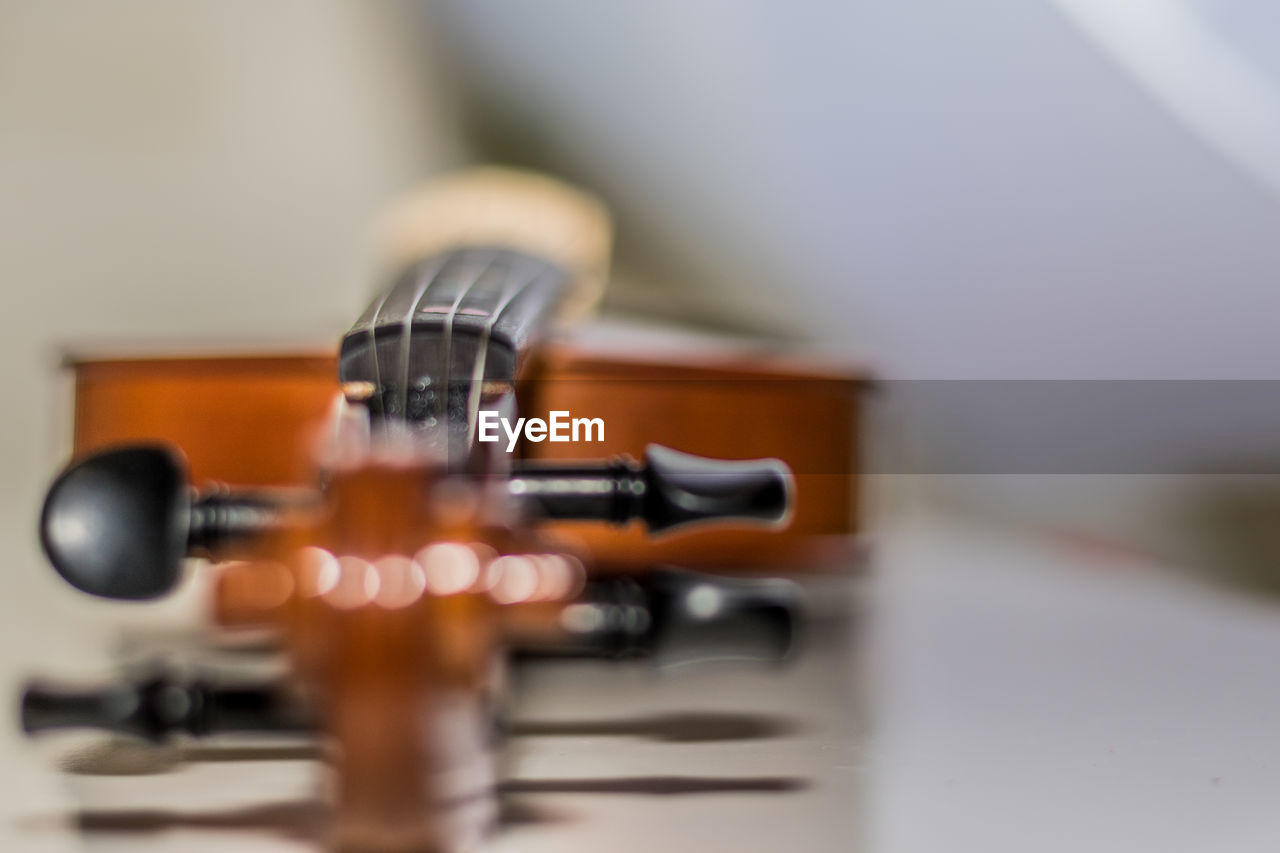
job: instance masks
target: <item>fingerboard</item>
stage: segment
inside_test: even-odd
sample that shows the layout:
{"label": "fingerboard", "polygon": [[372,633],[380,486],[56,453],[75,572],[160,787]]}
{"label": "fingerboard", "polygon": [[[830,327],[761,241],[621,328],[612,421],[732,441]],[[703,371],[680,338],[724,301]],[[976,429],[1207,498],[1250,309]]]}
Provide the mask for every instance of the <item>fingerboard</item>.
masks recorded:
{"label": "fingerboard", "polygon": [[365,389],[368,408],[373,421],[402,423],[419,430],[441,430],[451,447],[469,446],[481,385],[514,382],[532,346],[542,336],[570,283],[564,271],[538,258],[503,248],[465,247],[435,254],[411,265],[386,292],[373,301],[342,340],[339,374],[345,388],[357,384]]}

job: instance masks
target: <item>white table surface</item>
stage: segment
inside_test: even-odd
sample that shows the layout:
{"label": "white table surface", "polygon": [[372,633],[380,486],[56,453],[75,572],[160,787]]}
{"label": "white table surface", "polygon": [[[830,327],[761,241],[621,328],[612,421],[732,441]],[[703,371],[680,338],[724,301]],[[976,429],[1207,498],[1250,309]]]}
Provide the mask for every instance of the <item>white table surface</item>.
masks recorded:
{"label": "white table surface", "polygon": [[1208,586],[1186,574],[1125,556],[1072,547],[997,528],[927,518],[910,520],[889,532],[881,548],[875,601],[875,721],[868,781],[870,849],[898,853],[1025,853],[1131,853],[1135,851],[1249,853],[1280,850],[1280,606]]}
{"label": "white table surface", "polygon": [[[793,666],[783,669],[723,664],[660,672],[648,666],[583,663],[540,664],[520,671],[512,715],[518,729],[508,744],[509,809],[517,817],[488,842],[493,851],[698,851],[729,848],[744,853],[782,850],[845,851],[857,848],[862,825],[858,812],[863,781],[861,719],[853,693],[854,649],[847,623],[826,624]],[[163,772],[138,775],[60,774],[55,768],[68,752],[100,739],[64,735],[31,745],[10,728],[0,734],[6,783],[0,839],[2,850],[183,851],[287,851],[315,849],[303,837],[313,833],[319,765],[309,760],[204,760],[175,763]],[[14,695],[23,674],[31,671],[20,646],[5,649],[3,689]],[[846,609],[849,581],[825,581],[819,603],[825,611]],[[77,831],[76,821],[87,816],[91,829]],[[653,719],[673,724],[653,732]],[[708,731],[730,737],[699,740]],[[608,725],[613,733],[583,732]]]}
{"label": "white table surface", "polygon": [[[1280,850],[1280,607],[1208,586],[1160,566],[994,527],[923,515],[898,520],[881,531],[857,646],[836,633],[783,675],[718,668],[658,678],[644,669],[557,665],[528,671],[514,716],[527,723],[617,722],[664,714],[728,714],[740,724],[785,724],[769,736],[705,742],[670,742],[637,733],[516,735],[510,743],[515,812],[525,817],[492,840],[493,850],[841,851],[863,849],[893,853],[1158,850],[1245,853]],[[284,832],[302,819],[294,805],[312,794],[315,768],[306,761],[198,762],[166,774],[126,777],[64,776],[52,770],[51,744],[32,748],[9,730],[0,734],[6,773],[2,850],[194,850],[307,850]],[[148,810],[142,828],[74,834],[56,823],[84,807],[103,814]],[[11,688],[22,650],[11,645],[6,665]]]}

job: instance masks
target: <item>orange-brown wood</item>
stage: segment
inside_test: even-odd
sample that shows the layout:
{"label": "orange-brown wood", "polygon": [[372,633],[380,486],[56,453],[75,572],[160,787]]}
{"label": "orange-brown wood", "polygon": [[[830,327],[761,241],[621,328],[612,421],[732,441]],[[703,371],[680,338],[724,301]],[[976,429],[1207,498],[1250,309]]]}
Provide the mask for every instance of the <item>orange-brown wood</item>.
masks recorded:
{"label": "orange-brown wood", "polygon": [[556,633],[561,607],[578,591],[572,563],[540,551],[546,543],[531,532],[482,523],[489,514],[479,493],[436,488],[440,478],[429,466],[367,461],[331,472],[323,504],[298,514],[254,547],[254,559],[220,564],[214,599],[217,622],[224,626],[277,628],[290,655],[293,675],[317,705],[321,724],[333,742],[336,779],[332,847],[353,853],[444,853],[473,847],[475,838],[496,819],[496,777],[491,749],[496,668],[508,633]]}
{"label": "orange-brown wood", "polygon": [[850,535],[858,526],[859,418],[864,381],[858,374],[810,364],[793,364],[756,357],[724,357],[687,365],[657,358],[603,358],[596,354],[562,347],[547,349],[520,413],[543,418],[553,409],[602,418],[606,425],[604,441],[598,444],[551,443],[525,444],[525,454],[532,459],[569,459],[587,454],[602,455],[625,453],[640,458],[647,444],[654,443],[713,458],[740,459],[781,457],[797,477],[793,517],[785,531],[721,525],[651,538],[639,523],[622,528],[583,523],[559,523],[553,528],[582,542],[600,567],[632,569],[664,562],[689,566],[739,568],[787,566],[801,568],[830,562],[848,553]]}
{"label": "orange-brown wood", "polygon": [[[488,802],[488,819],[493,819],[495,790],[483,693],[485,675],[499,651],[495,609],[482,592],[463,591],[435,596],[413,555],[436,539],[470,541],[481,535],[472,514],[462,524],[445,522],[431,491],[435,478],[425,467],[368,464],[332,473],[323,509],[306,514],[270,536],[274,559],[222,566],[216,599],[219,622],[229,626],[259,625],[280,628],[297,679],[316,700],[322,726],[333,741],[336,782],[332,847],[355,853],[414,853],[463,849],[457,804]],[[417,583],[391,588],[402,565],[418,573]]]}
{"label": "orange-brown wood", "polygon": [[112,359],[79,359],[70,361],[75,374],[74,454],[80,454],[114,444],[143,440],[159,440],[177,444],[187,456],[194,483],[213,480],[252,486],[308,484],[315,473],[303,440],[307,430],[323,418],[337,391],[334,354],[311,355]]}

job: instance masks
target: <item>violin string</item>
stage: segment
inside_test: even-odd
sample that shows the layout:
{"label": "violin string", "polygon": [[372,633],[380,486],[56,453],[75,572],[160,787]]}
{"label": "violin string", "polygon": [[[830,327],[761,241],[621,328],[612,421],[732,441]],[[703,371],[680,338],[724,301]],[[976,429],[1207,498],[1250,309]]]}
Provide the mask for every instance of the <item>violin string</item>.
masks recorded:
{"label": "violin string", "polygon": [[437,258],[429,273],[424,271],[419,276],[419,286],[402,323],[400,345],[401,414],[408,420],[408,392],[410,361],[410,346],[413,324],[422,301],[434,284],[440,280],[452,256],[446,255]]}
{"label": "violin string", "polygon": [[344,418],[347,407],[346,395],[339,393],[330,408],[329,415],[329,427],[327,463],[331,467],[337,467],[340,461],[343,432]]}
{"label": "violin string", "polygon": [[491,251],[485,263],[467,285],[459,292],[446,316],[443,339],[443,360],[444,386],[441,393],[436,394],[439,403],[438,408],[443,421],[443,433],[445,437],[445,452],[447,457],[450,450],[449,444],[451,435],[448,399],[452,382],[452,373],[451,369],[453,329],[457,314],[462,303],[472,290],[492,269],[497,259],[497,252]]}
{"label": "violin string", "polygon": [[[380,358],[378,349],[377,332],[379,317],[394,287],[388,287],[379,299],[369,324],[368,332],[374,368],[374,384],[375,392],[378,396],[379,406],[382,406],[382,387],[380,371]],[[380,417],[379,421],[386,420]],[[385,424],[383,430],[385,436]]]}
{"label": "violin string", "polygon": [[520,284],[505,291],[501,300],[487,319],[481,330],[480,341],[477,360],[473,370],[467,407],[468,422],[467,427],[468,442],[472,442],[475,431],[487,357],[488,347],[492,331],[509,305],[521,294],[541,278],[545,271],[535,269],[532,274],[512,281],[520,281]]}

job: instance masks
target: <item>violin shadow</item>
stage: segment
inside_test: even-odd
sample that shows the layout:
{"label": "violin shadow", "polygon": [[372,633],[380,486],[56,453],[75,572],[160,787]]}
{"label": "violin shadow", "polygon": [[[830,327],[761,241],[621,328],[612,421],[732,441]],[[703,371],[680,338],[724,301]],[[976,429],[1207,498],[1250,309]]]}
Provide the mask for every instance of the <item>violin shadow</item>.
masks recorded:
{"label": "violin shadow", "polygon": [[[79,832],[105,834],[139,834],[163,832],[178,828],[189,829],[259,831],[292,840],[320,842],[331,812],[319,799],[304,799],[224,811],[205,812],[152,809],[82,810],[75,815],[75,825]],[[795,777],[738,777],[648,776],[643,777],[509,780],[500,785],[501,795],[586,794],[652,796],[671,796],[732,793],[753,794],[793,793],[807,789],[810,781]],[[500,796],[499,829],[559,823],[573,818],[569,813],[539,807]],[[58,826],[58,821],[37,818],[27,822],[29,829]]]}
{"label": "violin shadow", "polygon": [[180,754],[183,761],[198,762],[277,761],[319,761],[324,759],[325,752],[318,743],[287,744],[273,744],[225,746],[183,745]]}
{"label": "violin shadow", "polygon": [[165,831],[176,828],[187,828],[217,830],[246,830],[267,832],[287,838],[299,840],[315,840],[319,838],[319,827],[324,826],[325,806],[318,800],[300,800],[274,803],[254,807],[215,812],[176,811],[159,809],[85,810],[76,814],[76,826],[83,833],[148,833]]}
{"label": "violin shadow", "polygon": [[[218,812],[202,812],[150,809],[108,810],[84,810],[75,815],[75,825],[80,832],[108,834],[114,833],[131,834],[163,832],[177,828],[217,830],[244,830],[265,832],[293,840],[321,841],[332,812],[321,800],[299,800]],[[566,819],[564,814],[535,807],[527,803],[504,802],[500,803],[498,828],[556,823]]]}
{"label": "violin shadow", "polygon": [[[811,785],[808,780],[792,777],[720,777],[666,775],[635,777],[565,779],[508,779],[499,785],[501,795],[522,795],[520,800],[500,796],[499,828],[562,822],[572,815],[537,807],[523,797],[530,794],[585,794],[659,796],[736,793],[749,794],[775,794],[802,791]],[[177,828],[262,831],[293,840],[320,841],[328,808],[319,800],[307,799],[218,812],[179,811],[162,809],[84,810],[75,817],[78,828],[85,833],[155,833]],[[785,736],[801,729],[793,720],[775,716],[737,713],[677,713],[608,720],[520,721],[507,724],[506,733],[513,736],[609,736],[645,738],[670,744],[759,739]],[[223,746],[184,745],[176,749],[161,749],[121,740],[80,755],[78,773],[160,773],[190,761],[316,760],[323,757],[319,745],[303,743]]]}
{"label": "violin shadow", "polygon": [[278,761],[323,760],[324,754],[320,746],[314,743],[217,745],[187,744],[176,746],[164,746],[128,739],[113,739],[83,748],[64,756],[60,762],[61,769],[74,775],[108,776],[152,775],[174,771],[191,762]]}
{"label": "violin shadow", "polygon": [[732,793],[757,793],[761,794],[790,793],[807,789],[810,784],[808,780],[795,777],[709,777],[687,776],[646,776],[642,777],[528,780],[510,780],[500,785],[503,794],[599,794],[661,796]]}
{"label": "violin shadow", "polygon": [[764,739],[786,736],[800,731],[801,727],[792,720],[776,716],[736,713],[692,713],[664,714],[625,719],[604,720],[534,721],[515,721],[508,724],[506,730],[510,736],[609,736],[638,737],[662,742],[687,743]]}
{"label": "violin shadow", "polygon": [[[705,713],[691,712],[605,720],[516,721],[507,723],[503,731],[510,737],[634,737],[669,743],[693,743],[756,740],[787,736],[803,730],[794,720],[776,716],[739,713]],[[163,747],[129,739],[113,739],[73,753],[62,761],[62,769],[77,775],[144,775],[173,771],[187,762],[308,761],[323,760],[324,752],[319,744],[303,742],[224,745],[189,744],[173,747]]]}

